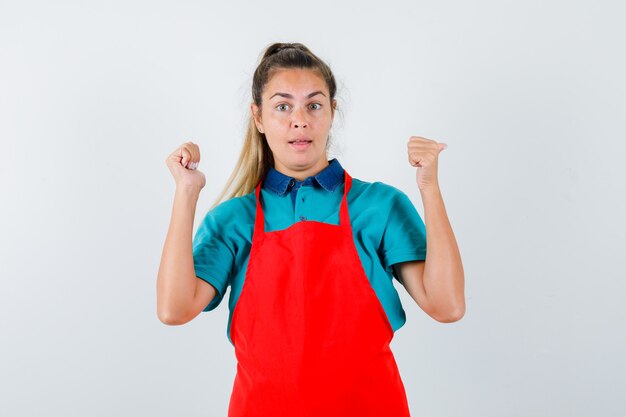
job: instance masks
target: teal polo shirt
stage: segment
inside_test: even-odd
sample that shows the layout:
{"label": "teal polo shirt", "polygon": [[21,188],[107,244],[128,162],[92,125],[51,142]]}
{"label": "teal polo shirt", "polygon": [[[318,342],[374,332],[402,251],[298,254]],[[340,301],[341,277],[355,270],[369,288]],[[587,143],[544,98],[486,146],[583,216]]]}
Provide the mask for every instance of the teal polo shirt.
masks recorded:
{"label": "teal polo shirt", "polygon": [[[424,223],[413,204],[405,193],[390,185],[380,182],[367,182],[353,177],[352,185],[347,196],[348,207],[355,245],[364,270],[388,318],[394,332],[406,323],[406,315],[393,282],[395,275],[391,265],[401,262],[426,259],[426,232]],[[232,315],[240,295],[247,269],[255,220],[256,198],[254,189],[250,193],[224,201],[206,213],[193,238],[193,257],[196,276],[212,285],[216,290],[216,295],[203,311],[211,311],[217,307],[230,286],[229,307],[230,312],[226,332],[229,342],[233,344],[230,335]],[[339,221],[339,209],[344,190],[344,169],[335,157],[325,169],[316,175],[299,181],[272,168],[266,175],[261,188],[261,201],[265,216],[265,231],[286,229],[298,221],[312,220],[338,225]]]}

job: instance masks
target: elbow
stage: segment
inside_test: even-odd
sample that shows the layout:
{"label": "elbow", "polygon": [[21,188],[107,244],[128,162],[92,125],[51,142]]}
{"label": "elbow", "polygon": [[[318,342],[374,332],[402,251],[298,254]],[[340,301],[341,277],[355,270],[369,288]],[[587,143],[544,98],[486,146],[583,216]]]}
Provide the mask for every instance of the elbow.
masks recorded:
{"label": "elbow", "polygon": [[179,320],[177,320],[173,317],[168,315],[162,314],[157,314],[158,318],[163,324],[172,326],[177,325],[179,325]]}
{"label": "elbow", "polygon": [[460,320],[464,317],[466,310],[465,302],[450,308],[432,314],[431,317],[437,321],[441,323],[451,323],[456,322]]}
{"label": "elbow", "polygon": [[189,320],[182,314],[171,308],[159,307],[157,310],[157,317],[163,324],[173,326],[181,325],[187,323]]}

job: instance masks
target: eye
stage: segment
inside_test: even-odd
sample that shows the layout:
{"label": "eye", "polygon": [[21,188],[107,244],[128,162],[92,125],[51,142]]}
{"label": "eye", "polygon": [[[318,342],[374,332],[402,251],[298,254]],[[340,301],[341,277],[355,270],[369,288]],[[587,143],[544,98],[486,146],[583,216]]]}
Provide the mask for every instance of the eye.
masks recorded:
{"label": "eye", "polygon": [[[286,107],[284,106],[289,106],[288,104],[282,103],[284,104],[280,104],[275,107],[277,109],[280,111],[285,111],[280,109]],[[317,108],[313,108],[314,110],[318,110],[320,109],[322,105],[319,103],[313,103],[309,106],[318,106]]]}

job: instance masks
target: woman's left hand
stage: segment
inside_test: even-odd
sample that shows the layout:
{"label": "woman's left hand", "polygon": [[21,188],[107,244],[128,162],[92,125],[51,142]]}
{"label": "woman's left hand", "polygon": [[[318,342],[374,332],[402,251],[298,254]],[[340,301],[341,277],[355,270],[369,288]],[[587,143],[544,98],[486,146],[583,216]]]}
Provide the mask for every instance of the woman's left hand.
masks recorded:
{"label": "woman's left hand", "polygon": [[439,153],[448,146],[444,143],[439,143],[433,140],[417,136],[411,136],[407,145],[409,163],[413,166],[417,167],[416,180],[418,187],[422,191],[431,187],[438,187],[438,161]]}

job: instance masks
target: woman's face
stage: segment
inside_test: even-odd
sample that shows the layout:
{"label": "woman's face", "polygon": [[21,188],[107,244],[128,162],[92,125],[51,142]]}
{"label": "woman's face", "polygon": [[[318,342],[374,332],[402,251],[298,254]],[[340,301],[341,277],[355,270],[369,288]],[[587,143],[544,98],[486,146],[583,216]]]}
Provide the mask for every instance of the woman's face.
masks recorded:
{"label": "woman's face", "polygon": [[264,133],[274,158],[274,168],[283,173],[301,180],[317,173],[327,166],[326,146],[337,100],[333,100],[332,109],[328,90],[324,79],[315,71],[308,69],[279,69],[268,81],[262,94],[262,110],[259,116],[258,106],[252,102],[251,108],[258,131]]}

